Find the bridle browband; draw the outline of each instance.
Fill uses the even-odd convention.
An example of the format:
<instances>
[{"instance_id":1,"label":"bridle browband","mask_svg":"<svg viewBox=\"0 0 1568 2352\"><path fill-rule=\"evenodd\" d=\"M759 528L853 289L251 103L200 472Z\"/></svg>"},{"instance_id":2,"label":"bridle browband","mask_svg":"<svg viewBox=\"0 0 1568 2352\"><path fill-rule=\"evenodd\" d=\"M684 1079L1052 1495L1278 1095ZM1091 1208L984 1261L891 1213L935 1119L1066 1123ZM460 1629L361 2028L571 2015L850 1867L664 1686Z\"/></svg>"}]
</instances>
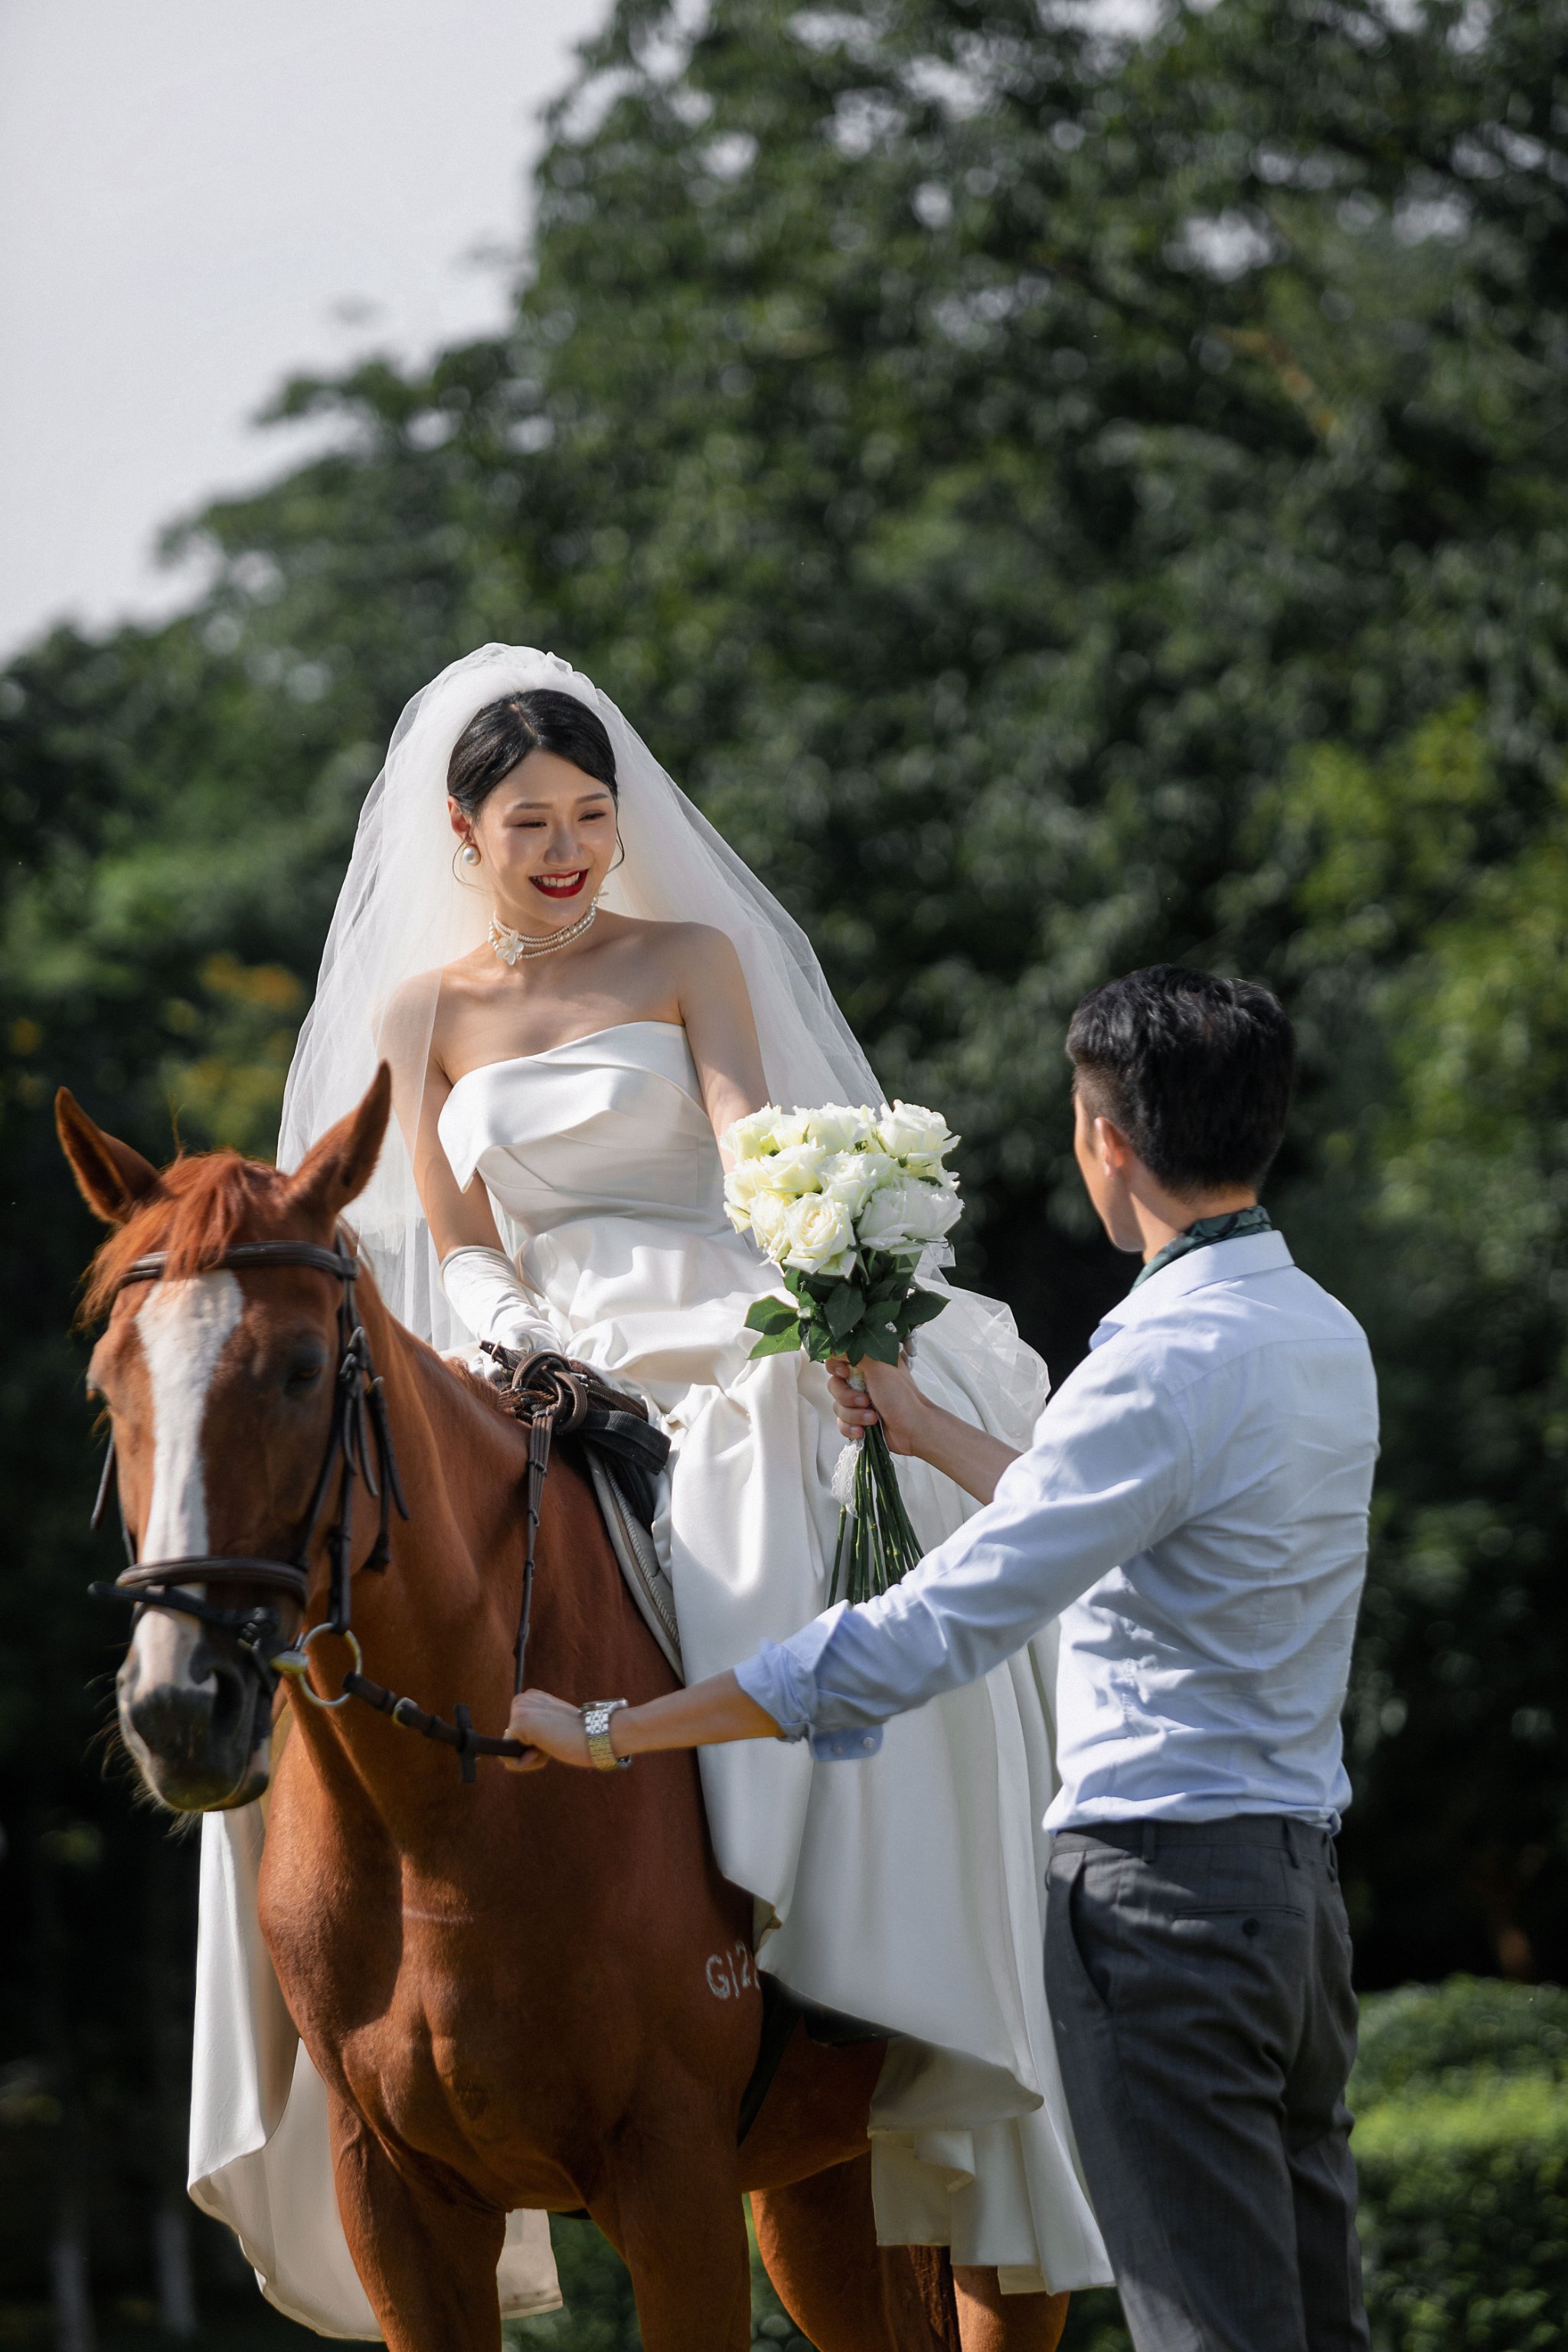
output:
<instances>
[{"instance_id":1,"label":"bridle browband","mask_svg":"<svg viewBox=\"0 0 1568 2352\"><path fill-rule=\"evenodd\" d=\"M184 1614L234 1637L241 1657L257 1675L268 1699L285 1675L315 1706L333 1710L353 1697L458 1753L463 1780L473 1782L479 1755L521 1758L526 1748L515 1739L476 1732L468 1706L457 1705L452 1724L375 1683L362 1672L363 1656L351 1623L354 1491L360 1478L380 1507L376 1537L360 1570L381 1573L390 1558L390 1511L410 1517L398 1474L383 1387L353 1302L360 1261L340 1234L336 1248L285 1240L235 1244L194 1272L266 1270L297 1265L326 1274L341 1283L338 1359L327 1447L292 1559L208 1554L141 1563L121 1506L127 1565L112 1585L93 1584L91 1593L133 1606ZM553 1433L575 1428L587 1410L585 1384L566 1359L545 1351L522 1362L515 1371L508 1403L528 1427L525 1560L514 1664L514 1691L523 1688L542 1494ZM187 1587L259 1586L306 1607L310 1579L309 1559L336 1469L339 1473L336 1517L326 1531L330 1570L328 1615L291 1645L275 1605L222 1608ZM324 1699L309 1682L310 1647L323 1633L343 1638L354 1657L337 1698ZM164 1278L169 1254L157 1251L133 1260L115 1287ZM118 1486L112 1429L90 1523L96 1530Z\"/></svg>"}]
</instances>

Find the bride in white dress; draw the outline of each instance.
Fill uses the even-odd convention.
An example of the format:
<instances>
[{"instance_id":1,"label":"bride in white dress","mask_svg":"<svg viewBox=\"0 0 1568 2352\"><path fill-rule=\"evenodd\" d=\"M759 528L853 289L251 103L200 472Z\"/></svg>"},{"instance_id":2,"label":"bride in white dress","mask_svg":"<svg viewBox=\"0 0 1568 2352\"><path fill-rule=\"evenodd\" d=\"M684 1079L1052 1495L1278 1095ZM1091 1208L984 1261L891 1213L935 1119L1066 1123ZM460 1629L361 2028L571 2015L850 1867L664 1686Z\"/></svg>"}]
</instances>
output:
<instances>
[{"instance_id":1,"label":"bride in white dress","mask_svg":"<svg viewBox=\"0 0 1568 2352\"><path fill-rule=\"evenodd\" d=\"M724 1218L720 1134L763 1102L877 1101L879 1093L800 932L673 785L606 698L552 656L492 645L447 669L406 710L365 812L289 1088L279 1160L288 1166L361 1094L379 1052L394 1059L401 1129L355 1213L384 1295L404 1320L442 1347L556 1345L643 1392L674 1444L656 1540L673 1585L688 1678L704 1678L796 1629L826 1606L839 1512L829 1487L840 1447L824 1370L796 1353L750 1361L745 1310L777 1277ZM996 2270L1003 2293L1053 2292L1107 2281L1110 2272L1079 2175L1043 1999L1044 1812L1052 1794L1053 1645L1044 1640L984 1681L891 1724L879 1755L844 1772L799 1746L757 1741L701 1750L704 1795L720 1867L755 1897L761 1964L806 1999L872 2022L891 2039L872 2115L874 2195L882 2242L947 2244L957 2265ZM311 2296L311 2263L335 2273L340 2251L319 2211L303 2243L267 2202L268 2128L207 2039L251 2033L268 1992L231 1815L207 1823L192 2166L201 2201L266 2248L268 2292L300 2317L345 2334L343 2297ZM1045 1370L1000 1306L955 1290L920 1339L918 1379L944 1406L1021 1448L1043 1402ZM921 1541L938 1542L977 1506L927 1465L900 1461L900 1484ZM519 2228L510 2249L514 2308L542 2302L540 2236ZM296 2073L293 2137L303 2143L317 2103Z\"/></svg>"}]
</instances>

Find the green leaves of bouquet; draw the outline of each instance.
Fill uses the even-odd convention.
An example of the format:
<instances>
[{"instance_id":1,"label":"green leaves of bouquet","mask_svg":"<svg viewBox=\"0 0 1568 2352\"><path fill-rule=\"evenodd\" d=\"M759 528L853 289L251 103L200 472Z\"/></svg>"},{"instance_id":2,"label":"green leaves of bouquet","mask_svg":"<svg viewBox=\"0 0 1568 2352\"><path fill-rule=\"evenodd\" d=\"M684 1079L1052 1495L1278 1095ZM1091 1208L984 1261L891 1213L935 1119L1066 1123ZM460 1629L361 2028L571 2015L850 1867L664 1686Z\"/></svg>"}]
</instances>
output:
<instances>
[{"instance_id":1,"label":"green leaves of bouquet","mask_svg":"<svg viewBox=\"0 0 1568 2352\"><path fill-rule=\"evenodd\" d=\"M763 1335L750 1352L752 1359L804 1349L814 1361L842 1355L854 1366L866 1359L895 1364L914 1330L943 1310L946 1301L941 1295L911 1286L907 1264L889 1258L880 1265L865 1269L865 1284L783 1268L783 1279L797 1304L769 1296L753 1303L745 1318L745 1328Z\"/></svg>"}]
</instances>

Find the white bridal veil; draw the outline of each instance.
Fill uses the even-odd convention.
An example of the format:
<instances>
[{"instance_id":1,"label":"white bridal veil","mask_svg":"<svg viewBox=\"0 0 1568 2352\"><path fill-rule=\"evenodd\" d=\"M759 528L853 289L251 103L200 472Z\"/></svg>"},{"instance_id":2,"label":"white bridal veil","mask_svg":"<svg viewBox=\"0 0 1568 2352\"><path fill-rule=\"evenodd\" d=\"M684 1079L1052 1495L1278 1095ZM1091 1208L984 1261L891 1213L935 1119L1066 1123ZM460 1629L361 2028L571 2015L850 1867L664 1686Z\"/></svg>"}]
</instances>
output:
<instances>
[{"instance_id":1,"label":"white bridal veil","mask_svg":"<svg viewBox=\"0 0 1568 2352\"><path fill-rule=\"evenodd\" d=\"M407 1326L444 1349L461 1339L437 1282L437 1261L417 1196L409 1149L426 1060L440 968L484 940L489 912L487 893L460 876L445 803L448 758L459 735L482 707L510 692L548 688L573 694L602 718L615 751L624 856L602 898L606 908L641 919L698 920L726 932L739 952L751 995L771 1097L788 1106L881 1099L870 1067L832 998L806 937L667 774L611 700L565 661L536 649L491 643L450 665L407 704L393 733L384 768L368 794L326 946L315 1001L300 1036L285 1094L278 1162L288 1169L363 1096L383 1055L393 1061L400 1115L371 1184L354 1205L354 1222L385 1300Z\"/></svg>"}]
</instances>

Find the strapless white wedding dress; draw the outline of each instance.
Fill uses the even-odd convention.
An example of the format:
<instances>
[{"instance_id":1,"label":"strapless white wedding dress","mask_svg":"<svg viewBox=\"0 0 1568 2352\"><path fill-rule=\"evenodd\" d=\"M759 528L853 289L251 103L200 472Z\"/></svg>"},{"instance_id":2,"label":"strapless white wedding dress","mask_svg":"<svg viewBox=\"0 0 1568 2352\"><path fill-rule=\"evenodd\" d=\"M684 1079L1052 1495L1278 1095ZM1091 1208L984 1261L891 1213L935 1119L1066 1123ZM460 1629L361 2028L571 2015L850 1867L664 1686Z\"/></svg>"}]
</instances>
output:
<instances>
[{"instance_id":1,"label":"strapless white wedding dress","mask_svg":"<svg viewBox=\"0 0 1568 2352\"><path fill-rule=\"evenodd\" d=\"M948 2243L957 2262L1000 2265L1015 2290L1084 2286L1110 2275L1077 2168L1043 1994L1044 1812L1053 1792L1054 1633L976 1685L889 1723L880 1753L858 1762L814 1762L807 1746L751 1741L701 1751L702 1785L721 1869L759 1900L762 1964L805 1998L875 2023L895 2037L873 2111L875 2200L882 2241ZM667 1507L655 1534L673 1584L688 1678L699 1680L791 1633L826 1606L839 1513L829 1485L841 1447L823 1370L797 1353L751 1360L745 1311L777 1276L723 1216L721 1166L683 1027L639 1021L469 1073L452 1087L439 1132L459 1185L483 1179L521 1274L568 1350L645 1393L674 1443ZM956 1292L919 1339L919 1380L939 1402L1018 1447L1027 1444L1044 1394L1044 1370L1001 1307ZM925 1465L900 1465L913 1525L929 1549L974 1509L973 1500ZM962 1324L968 1340L960 1366L950 1340Z\"/></svg>"}]
</instances>

